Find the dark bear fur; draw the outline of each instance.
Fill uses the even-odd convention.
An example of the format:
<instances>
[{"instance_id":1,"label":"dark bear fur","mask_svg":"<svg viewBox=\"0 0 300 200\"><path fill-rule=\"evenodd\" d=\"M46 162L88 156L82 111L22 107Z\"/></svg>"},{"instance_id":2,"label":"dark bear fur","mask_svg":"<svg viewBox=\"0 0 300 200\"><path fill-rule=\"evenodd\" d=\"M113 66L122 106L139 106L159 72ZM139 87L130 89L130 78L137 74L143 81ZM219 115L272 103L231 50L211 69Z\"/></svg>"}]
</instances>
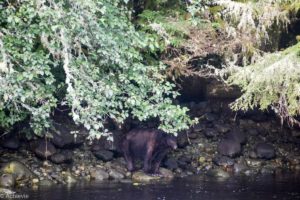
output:
<instances>
[{"instance_id":1,"label":"dark bear fur","mask_svg":"<svg viewBox=\"0 0 300 200\"><path fill-rule=\"evenodd\" d=\"M127 167L129 171L134 171L134 164L135 160L139 159L144 162L143 169L144 173L150 173L159 174L159 167L162 160L171 149L176 149L177 147L176 139L174 136L167 134L162 131L155 129L134 129L127 133L122 143L122 148L125 159L127 163Z\"/></svg>"}]
</instances>

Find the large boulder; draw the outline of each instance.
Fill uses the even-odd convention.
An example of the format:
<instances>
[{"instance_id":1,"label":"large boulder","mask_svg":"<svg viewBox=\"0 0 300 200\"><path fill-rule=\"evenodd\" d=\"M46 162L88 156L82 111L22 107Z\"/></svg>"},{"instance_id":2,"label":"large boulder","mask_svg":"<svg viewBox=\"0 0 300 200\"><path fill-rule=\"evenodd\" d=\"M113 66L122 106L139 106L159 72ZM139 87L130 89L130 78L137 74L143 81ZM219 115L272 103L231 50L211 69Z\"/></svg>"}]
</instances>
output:
<instances>
[{"instance_id":1,"label":"large boulder","mask_svg":"<svg viewBox=\"0 0 300 200\"><path fill-rule=\"evenodd\" d=\"M66 151L61 151L63 152L53 154L50 158L51 161L56 164L68 163L72 162L73 153L71 151L65 150Z\"/></svg>"},{"instance_id":2,"label":"large boulder","mask_svg":"<svg viewBox=\"0 0 300 200\"><path fill-rule=\"evenodd\" d=\"M230 129L231 128L227 125L220 123L214 123L214 126L219 133L223 134L227 133Z\"/></svg>"},{"instance_id":3,"label":"large boulder","mask_svg":"<svg viewBox=\"0 0 300 200\"><path fill-rule=\"evenodd\" d=\"M227 167L229 166L233 166L235 162L234 159L230 158L226 156L224 156L216 155L213 159L212 161L214 161L212 162L219 166Z\"/></svg>"},{"instance_id":4,"label":"large boulder","mask_svg":"<svg viewBox=\"0 0 300 200\"><path fill-rule=\"evenodd\" d=\"M165 160L164 165L166 167L169 169L173 170L178 168L178 164L176 159L174 158L169 158Z\"/></svg>"},{"instance_id":5,"label":"large boulder","mask_svg":"<svg viewBox=\"0 0 300 200\"><path fill-rule=\"evenodd\" d=\"M227 139L236 141L237 143L244 144L246 143L247 139L245 135L240 129L234 128L234 129L230 131L230 132L225 135L226 140Z\"/></svg>"},{"instance_id":6,"label":"large boulder","mask_svg":"<svg viewBox=\"0 0 300 200\"><path fill-rule=\"evenodd\" d=\"M105 162L110 161L114 158L114 153L112 151L106 150L99 150L97 151L93 151L93 153L95 156L97 158Z\"/></svg>"},{"instance_id":7,"label":"large boulder","mask_svg":"<svg viewBox=\"0 0 300 200\"><path fill-rule=\"evenodd\" d=\"M34 153L40 158L45 159L50 158L50 156L54 155L56 153L56 149L52 143L44 140L40 140L36 142L34 149Z\"/></svg>"},{"instance_id":8,"label":"large boulder","mask_svg":"<svg viewBox=\"0 0 300 200\"><path fill-rule=\"evenodd\" d=\"M101 137L100 139L96 140L94 140L92 145L91 148L92 151L95 152L102 150L106 150L114 153L115 156L119 156L122 155L121 143L122 143L124 136L124 134L120 131L116 130L111 133L113 137L113 141L108 140L106 137Z\"/></svg>"},{"instance_id":9,"label":"large boulder","mask_svg":"<svg viewBox=\"0 0 300 200\"><path fill-rule=\"evenodd\" d=\"M241 173L246 171L247 169L248 171L248 166L244 163L235 163L233 169L235 173Z\"/></svg>"},{"instance_id":10,"label":"large boulder","mask_svg":"<svg viewBox=\"0 0 300 200\"><path fill-rule=\"evenodd\" d=\"M126 166L126 162L124 158L119 158L115 159L113 161L107 162L104 165L105 168L108 169L114 169L123 174L126 174L128 172Z\"/></svg>"},{"instance_id":11,"label":"large boulder","mask_svg":"<svg viewBox=\"0 0 300 200\"><path fill-rule=\"evenodd\" d=\"M67 112L62 112L57 109L55 112L53 119L53 124L52 128L50 131L51 135L52 133L52 137L51 141L56 147L61 148L72 148L77 147L83 144L85 140L88 135L88 131L82 126L80 126L76 125L72 118L69 116Z\"/></svg>"},{"instance_id":12,"label":"large boulder","mask_svg":"<svg viewBox=\"0 0 300 200\"><path fill-rule=\"evenodd\" d=\"M17 150L20 146L20 142L18 138L14 137L7 137L9 138L4 138L0 143L2 147L12 150Z\"/></svg>"},{"instance_id":13,"label":"large boulder","mask_svg":"<svg viewBox=\"0 0 300 200\"><path fill-rule=\"evenodd\" d=\"M210 176L215 177L223 179L229 178L230 176L230 174L222 169L216 168L218 169L211 169L206 173Z\"/></svg>"},{"instance_id":14,"label":"large boulder","mask_svg":"<svg viewBox=\"0 0 300 200\"><path fill-rule=\"evenodd\" d=\"M66 172L62 172L62 177L64 182L68 184L73 184L77 182L77 178L70 172L68 171Z\"/></svg>"},{"instance_id":15,"label":"large boulder","mask_svg":"<svg viewBox=\"0 0 300 200\"><path fill-rule=\"evenodd\" d=\"M197 123L197 124L193 126L193 132L203 132L201 131L205 130L205 125L202 123Z\"/></svg>"},{"instance_id":16,"label":"large boulder","mask_svg":"<svg viewBox=\"0 0 300 200\"><path fill-rule=\"evenodd\" d=\"M55 131L52 131L52 137L51 141L56 147L61 148L70 148L77 147L84 143L85 139L85 134L81 134L83 133L81 132L75 136L76 135L72 134L71 130L65 127L56 125L56 127Z\"/></svg>"},{"instance_id":17,"label":"large boulder","mask_svg":"<svg viewBox=\"0 0 300 200\"><path fill-rule=\"evenodd\" d=\"M109 176L113 179L118 180L126 178L125 177L125 175L121 172L115 169L110 169L109 172Z\"/></svg>"},{"instance_id":18,"label":"large boulder","mask_svg":"<svg viewBox=\"0 0 300 200\"><path fill-rule=\"evenodd\" d=\"M265 143L258 143L256 146L254 152L255 150L256 155L258 158L267 159L271 159L276 157L275 148L274 149L273 145Z\"/></svg>"},{"instance_id":19,"label":"large boulder","mask_svg":"<svg viewBox=\"0 0 300 200\"><path fill-rule=\"evenodd\" d=\"M151 176L144 173L144 172L139 171L134 173L133 172L132 179L133 181L140 182L148 182L160 179L160 177L156 176Z\"/></svg>"},{"instance_id":20,"label":"large boulder","mask_svg":"<svg viewBox=\"0 0 300 200\"><path fill-rule=\"evenodd\" d=\"M105 180L109 178L109 174L103 169L99 168L92 168L91 170L90 168L90 173L91 179L98 181L102 181Z\"/></svg>"},{"instance_id":21,"label":"large boulder","mask_svg":"<svg viewBox=\"0 0 300 200\"><path fill-rule=\"evenodd\" d=\"M186 169L187 167L191 162L191 158L186 156L186 155L182 156L177 160L177 162L179 167L183 169Z\"/></svg>"},{"instance_id":22,"label":"large boulder","mask_svg":"<svg viewBox=\"0 0 300 200\"><path fill-rule=\"evenodd\" d=\"M14 176L17 181L22 180L29 179L35 177L35 175L31 172L29 168L22 163L18 161L12 161L3 165L3 166L0 171L0 173L6 174L10 174Z\"/></svg>"},{"instance_id":23,"label":"large boulder","mask_svg":"<svg viewBox=\"0 0 300 200\"><path fill-rule=\"evenodd\" d=\"M218 136L218 131L212 128L209 128L204 131L204 135L208 138L214 138Z\"/></svg>"},{"instance_id":24,"label":"large boulder","mask_svg":"<svg viewBox=\"0 0 300 200\"><path fill-rule=\"evenodd\" d=\"M172 171L165 168L159 168L159 172L162 177L165 178L170 179L174 178L174 175Z\"/></svg>"},{"instance_id":25,"label":"large boulder","mask_svg":"<svg viewBox=\"0 0 300 200\"><path fill-rule=\"evenodd\" d=\"M4 187L6 188L13 187L15 184L15 179L13 175L11 174L2 174L0 177L0 187Z\"/></svg>"},{"instance_id":26,"label":"large boulder","mask_svg":"<svg viewBox=\"0 0 300 200\"><path fill-rule=\"evenodd\" d=\"M218 153L222 155L231 157L235 157L241 154L242 148L241 149L241 144L235 140L231 139L226 139L226 138L221 140L217 147Z\"/></svg>"},{"instance_id":27,"label":"large boulder","mask_svg":"<svg viewBox=\"0 0 300 200\"><path fill-rule=\"evenodd\" d=\"M220 117L216 114L211 113L207 113L203 116L204 118L207 122L214 122L218 120L219 118Z\"/></svg>"},{"instance_id":28,"label":"large boulder","mask_svg":"<svg viewBox=\"0 0 300 200\"><path fill-rule=\"evenodd\" d=\"M54 183L52 180L48 179L44 179L39 181L39 186L44 186L49 187L53 185Z\"/></svg>"}]
</instances>

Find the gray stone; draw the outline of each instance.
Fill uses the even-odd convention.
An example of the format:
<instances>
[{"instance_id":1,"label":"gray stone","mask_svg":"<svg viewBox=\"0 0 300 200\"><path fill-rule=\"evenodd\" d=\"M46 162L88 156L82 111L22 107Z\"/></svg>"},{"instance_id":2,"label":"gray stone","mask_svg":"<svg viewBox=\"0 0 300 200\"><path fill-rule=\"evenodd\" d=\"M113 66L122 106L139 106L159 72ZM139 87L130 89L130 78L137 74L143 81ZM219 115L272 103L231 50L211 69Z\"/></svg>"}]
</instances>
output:
<instances>
[{"instance_id":1,"label":"gray stone","mask_svg":"<svg viewBox=\"0 0 300 200\"><path fill-rule=\"evenodd\" d=\"M255 158L253 159L257 158L257 156L255 152L254 151L250 151L249 154L250 159L251 158Z\"/></svg>"},{"instance_id":2,"label":"gray stone","mask_svg":"<svg viewBox=\"0 0 300 200\"><path fill-rule=\"evenodd\" d=\"M68 132L64 132L66 133L52 133L53 137L51 141L54 145L60 148L72 148L80 145L85 141L82 139L75 138L77 139L75 139L74 135Z\"/></svg>"},{"instance_id":3,"label":"gray stone","mask_svg":"<svg viewBox=\"0 0 300 200\"><path fill-rule=\"evenodd\" d=\"M169 169L173 170L178 168L178 164L176 159L172 158L168 158L164 163L165 166Z\"/></svg>"},{"instance_id":4,"label":"gray stone","mask_svg":"<svg viewBox=\"0 0 300 200\"><path fill-rule=\"evenodd\" d=\"M274 148L271 144L264 143L261 143L257 144L255 148L255 152L258 158L267 159L271 159L276 157L275 149Z\"/></svg>"},{"instance_id":5,"label":"gray stone","mask_svg":"<svg viewBox=\"0 0 300 200\"><path fill-rule=\"evenodd\" d=\"M159 168L159 172L163 178L167 178L170 179L174 178L174 175L172 171L165 168Z\"/></svg>"},{"instance_id":6,"label":"gray stone","mask_svg":"<svg viewBox=\"0 0 300 200\"><path fill-rule=\"evenodd\" d=\"M228 132L230 129L227 125L223 124L215 124L214 126L217 130L218 132L223 134Z\"/></svg>"},{"instance_id":7,"label":"gray stone","mask_svg":"<svg viewBox=\"0 0 300 200\"><path fill-rule=\"evenodd\" d=\"M179 167L183 169L186 169L187 165L187 163L181 160L178 160L177 162Z\"/></svg>"},{"instance_id":8,"label":"gray stone","mask_svg":"<svg viewBox=\"0 0 300 200\"><path fill-rule=\"evenodd\" d=\"M251 167L257 168L262 166L262 164L263 164L261 160L257 159L246 159L247 165Z\"/></svg>"},{"instance_id":9,"label":"gray stone","mask_svg":"<svg viewBox=\"0 0 300 200\"><path fill-rule=\"evenodd\" d=\"M62 173L63 177L63 180L68 184L73 184L77 182L77 180L75 176L71 173L69 172L64 172L66 173Z\"/></svg>"},{"instance_id":10,"label":"gray stone","mask_svg":"<svg viewBox=\"0 0 300 200\"><path fill-rule=\"evenodd\" d=\"M200 132L204 130L205 128L205 126L201 123L197 123L199 124L194 125L193 130L195 132Z\"/></svg>"},{"instance_id":11,"label":"gray stone","mask_svg":"<svg viewBox=\"0 0 300 200\"><path fill-rule=\"evenodd\" d=\"M72 160L72 152L68 151L63 151L59 153L56 153L50 157L50 159L53 163L57 164L66 163L70 163Z\"/></svg>"},{"instance_id":12,"label":"gray stone","mask_svg":"<svg viewBox=\"0 0 300 200\"><path fill-rule=\"evenodd\" d=\"M110 161L112 160L114 156L113 152L106 150L100 150L98 151L93 151L93 153L95 156L97 158L103 161L108 162L106 161Z\"/></svg>"},{"instance_id":13,"label":"gray stone","mask_svg":"<svg viewBox=\"0 0 300 200\"><path fill-rule=\"evenodd\" d=\"M54 118L53 129L52 127L51 133L53 137L51 141L56 147L61 148L72 148L77 147L83 144L88 134L88 132L82 127L78 127L71 118L63 113L59 113L57 112ZM72 133L76 132L76 136Z\"/></svg>"},{"instance_id":14,"label":"gray stone","mask_svg":"<svg viewBox=\"0 0 300 200\"><path fill-rule=\"evenodd\" d=\"M53 144L47 141L46 143L44 140L40 140L40 142L39 140L35 149L34 148L34 153L39 157L43 159L47 159L48 158L54 154L56 153L56 149Z\"/></svg>"},{"instance_id":15,"label":"gray stone","mask_svg":"<svg viewBox=\"0 0 300 200\"><path fill-rule=\"evenodd\" d=\"M234 166L234 172L237 173L245 172L248 168L248 166L244 163L235 163Z\"/></svg>"},{"instance_id":16,"label":"gray stone","mask_svg":"<svg viewBox=\"0 0 300 200\"><path fill-rule=\"evenodd\" d=\"M205 119L209 122L213 122L217 120L219 118L218 115L210 113L206 113L204 117L205 117Z\"/></svg>"},{"instance_id":17,"label":"gray stone","mask_svg":"<svg viewBox=\"0 0 300 200\"><path fill-rule=\"evenodd\" d=\"M259 134L258 130L254 129L255 128L251 128L248 130L248 134L252 136L257 136Z\"/></svg>"},{"instance_id":18,"label":"gray stone","mask_svg":"<svg viewBox=\"0 0 300 200\"><path fill-rule=\"evenodd\" d=\"M218 155L214 157L213 160L214 163L219 166L223 166L225 167L229 166L233 166L235 162L234 161L233 159L226 156L225 156Z\"/></svg>"},{"instance_id":19,"label":"gray stone","mask_svg":"<svg viewBox=\"0 0 300 200\"><path fill-rule=\"evenodd\" d=\"M247 139L244 133L240 131L242 130L235 128L234 129L230 131L230 132L226 134L225 138L228 139L233 140L241 144L245 144L247 140Z\"/></svg>"},{"instance_id":20,"label":"gray stone","mask_svg":"<svg viewBox=\"0 0 300 200\"><path fill-rule=\"evenodd\" d=\"M185 155L184 155L180 157L177 161L178 166L183 169L186 169L187 168L189 163L191 163L191 158L189 156Z\"/></svg>"},{"instance_id":21,"label":"gray stone","mask_svg":"<svg viewBox=\"0 0 300 200\"><path fill-rule=\"evenodd\" d=\"M295 137L300 137L300 131L297 130L293 130L292 132L292 136Z\"/></svg>"},{"instance_id":22,"label":"gray stone","mask_svg":"<svg viewBox=\"0 0 300 200\"><path fill-rule=\"evenodd\" d=\"M158 176L151 176L144 173L145 172L137 171L139 172L135 172L132 176L132 180L136 182L148 182L160 179L160 177Z\"/></svg>"},{"instance_id":23,"label":"gray stone","mask_svg":"<svg viewBox=\"0 0 300 200\"><path fill-rule=\"evenodd\" d=\"M7 138L2 141L1 142L2 147L13 150L17 150L20 146L20 142L19 139L18 139L15 137L11 137Z\"/></svg>"},{"instance_id":24,"label":"gray stone","mask_svg":"<svg viewBox=\"0 0 300 200\"><path fill-rule=\"evenodd\" d=\"M192 139L193 140L198 138L198 134L194 132L188 134L189 139Z\"/></svg>"},{"instance_id":25,"label":"gray stone","mask_svg":"<svg viewBox=\"0 0 300 200\"><path fill-rule=\"evenodd\" d=\"M93 179L97 181L100 181L105 180L109 178L109 174L103 169L99 168L92 168L91 170L90 168L90 173L91 179Z\"/></svg>"},{"instance_id":26,"label":"gray stone","mask_svg":"<svg viewBox=\"0 0 300 200\"><path fill-rule=\"evenodd\" d=\"M2 168L1 167L1 172L7 174L12 174L17 181L27 179L29 179L36 176L22 163L18 161L11 161L11 162L4 164Z\"/></svg>"},{"instance_id":27,"label":"gray stone","mask_svg":"<svg viewBox=\"0 0 300 200\"><path fill-rule=\"evenodd\" d=\"M2 174L0 177L0 187L13 187L15 184L15 179L13 175L11 174Z\"/></svg>"},{"instance_id":28,"label":"gray stone","mask_svg":"<svg viewBox=\"0 0 300 200\"><path fill-rule=\"evenodd\" d=\"M122 144L124 138L123 137L123 133L120 131L116 130L112 132L111 133L113 137L113 141L107 140L107 138L105 137L101 137L100 139L96 140L93 141L93 144L91 148L92 151L107 150L111 151L118 154L122 154L121 144ZM126 124L124 126L128 125L130 124Z\"/></svg>"},{"instance_id":29,"label":"gray stone","mask_svg":"<svg viewBox=\"0 0 300 200\"><path fill-rule=\"evenodd\" d=\"M196 103L193 101L192 100L189 104L189 108L192 110L196 108Z\"/></svg>"},{"instance_id":30,"label":"gray stone","mask_svg":"<svg viewBox=\"0 0 300 200\"><path fill-rule=\"evenodd\" d=\"M44 180L39 181L39 185L42 186L48 186L46 187L53 185L53 181L52 181L48 179L44 179Z\"/></svg>"},{"instance_id":31,"label":"gray stone","mask_svg":"<svg viewBox=\"0 0 300 200\"><path fill-rule=\"evenodd\" d=\"M218 132L214 129L213 128L209 128L205 130L204 135L208 138L213 138L218 136Z\"/></svg>"},{"instance_id":32,"label":"gray stone","mask_svg":"<svg viewBox=\"0 0 300 200\"><path fill-rule=\"evenodd\" d=\"M212 169L208 171L208 175L215 177L222 178L228 178L230 177L229 173L223 170L218 168L219 169Z\"/></svg>"},{"instance_id":33,"label":"gray stone","mask_svg":"<svg viewBox=\"0 0 300 200\"><path fill-rule=\"evenodd\" d=\"M192 159L191 155L183 155L179 158L179 162L180 161L187 163L191 163Z\"/></svg>"},{"instance_id":34,"label":"gray stone","mask_svg":"<svg viewBox=\"0 0 300 200\"><path fill-rule=\"evenodd\" d=\"M241 154L242 149L241 148L241 144L235 141L236 140L228 139L222 139L218 145L217 149L220 154L225 156L234 157L235 157Z\"/></svg>"},{"instance_id":35,"label":"gray stone","mask_svg":"<svg viewBox=\"0 0 300 200\"><path fill-rule=\"evenodd\" d=\"M61 174L56 172L52 172L50 175L51 178L59 183L63 183L64 184L65 182L64 178L65 180L65 176L64 173L66 172L62 172L62 176Z\"/></svg>"},{"instance_id":36,"label":"gray stone","mask_svg":"<svg viewBox=\"0 0 300 200\"><path fill-rule=\"evenodd\" d=\"M115 169L110 169L109 174L110 177L117 180L122 179L126 178L125 177L124 174L123 174Z\"/></svg>"}]
</instances>

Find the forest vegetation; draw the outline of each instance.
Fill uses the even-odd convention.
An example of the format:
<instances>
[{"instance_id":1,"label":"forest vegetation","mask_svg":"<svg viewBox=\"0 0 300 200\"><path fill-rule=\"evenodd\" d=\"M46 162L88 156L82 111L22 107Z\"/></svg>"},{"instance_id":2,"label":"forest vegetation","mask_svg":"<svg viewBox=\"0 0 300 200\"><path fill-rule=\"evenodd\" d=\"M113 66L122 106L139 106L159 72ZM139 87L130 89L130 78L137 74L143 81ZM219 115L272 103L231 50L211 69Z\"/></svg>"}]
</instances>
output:
<instances>
[{"instance_id":1,"label":"forest vegetation","mask_svg":"<svg viewBox=\"0 0 300 200\"><path fill-rule=\"evenodd\" d=\"M0 125L7 133L16 123L24 121L29 122L35 135L43 136L51 126L53 111L61 107L68 107L71 116L76 123L84 126L89 132L89 138L112 137L105 124L109 119L121 125L128 117L143 121L154 119L159 119L159 129L174 134L191 126L198 120L188 116L188 108L176 104L178 77L191 75L215 77L230 85L238 85L243 94L230 105L235 110L247 110L257 108L263 110L274 110L284 123L299 124L297 117L300 113L300 0L294 0L130 0L0 0ZM213 51L222 57L221 68L209 64L197 69L190 64L195 57L205 55L209 51ZM289 33L290 26L296 31ZM209 46L210 43L218 44Z\"/></svg>"}]
</instances>

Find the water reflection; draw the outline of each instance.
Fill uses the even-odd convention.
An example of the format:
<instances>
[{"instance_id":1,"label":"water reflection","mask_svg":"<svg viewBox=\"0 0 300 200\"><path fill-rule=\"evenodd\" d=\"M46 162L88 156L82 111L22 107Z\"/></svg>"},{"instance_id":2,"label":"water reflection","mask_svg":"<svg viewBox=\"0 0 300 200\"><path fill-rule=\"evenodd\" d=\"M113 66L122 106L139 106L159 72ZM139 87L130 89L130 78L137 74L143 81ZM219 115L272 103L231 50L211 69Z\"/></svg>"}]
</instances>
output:
<instances>
[{"instance_id":1,"label":"water reflection","mask_svg":"<svg viewBox=\"0 0 300 200\"><path fill-rule=\"evenodd\" d=\"M81 183L67 187L65 186L41 187L36 190L27 190L21 192L25 192L30 195L30 200L85 200L99 199L104 200L108 199L111 200L156 200L188 200L192 199L211 200L230 200L241 199L245 200L264 199L300 199L300 192L299 188L300 184L299 174L282 173L284 174L257 176L243 176L233 177L226 179L217 179L205 176L194 176L180 179L176 179L170 182L157 183L135 186L131 183L103 182L105 183Z\"/></svg>"}]
</instances>

